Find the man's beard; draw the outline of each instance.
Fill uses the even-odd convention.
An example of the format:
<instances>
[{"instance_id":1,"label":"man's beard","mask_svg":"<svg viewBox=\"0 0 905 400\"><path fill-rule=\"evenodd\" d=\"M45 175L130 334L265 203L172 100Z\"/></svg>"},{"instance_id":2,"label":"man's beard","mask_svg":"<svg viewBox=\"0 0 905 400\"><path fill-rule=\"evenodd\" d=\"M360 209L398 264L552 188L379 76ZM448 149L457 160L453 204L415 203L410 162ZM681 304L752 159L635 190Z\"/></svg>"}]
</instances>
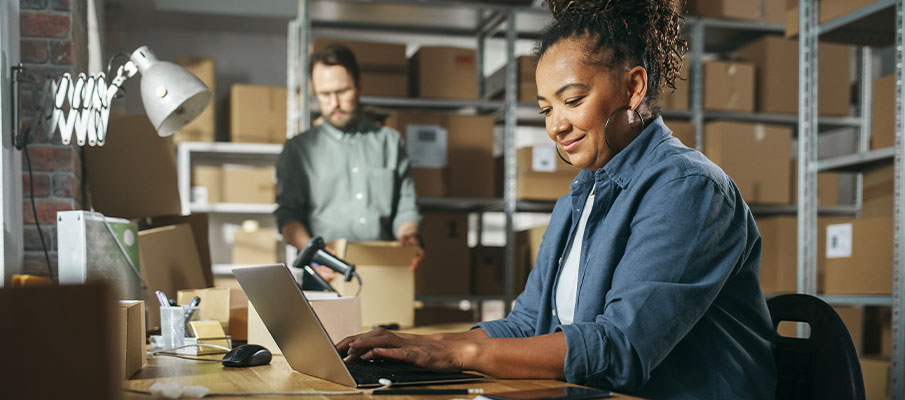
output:
<instances>
[{"instance_id":1,"label":"man's beard","mask_svg":"<svg viewBox=\"0 0 905 400\"><path fill-rule=\"evenodd\" d=\"M354 127L357 121L357 109L350 110L350 111L338 109L335 109L329 113L324 115L324 120L332 126L340 130L346 131ZM339 118L343 120L337 121L332 115L337 111L341 111L343 114Z\"/></svg>"}]
</instances>

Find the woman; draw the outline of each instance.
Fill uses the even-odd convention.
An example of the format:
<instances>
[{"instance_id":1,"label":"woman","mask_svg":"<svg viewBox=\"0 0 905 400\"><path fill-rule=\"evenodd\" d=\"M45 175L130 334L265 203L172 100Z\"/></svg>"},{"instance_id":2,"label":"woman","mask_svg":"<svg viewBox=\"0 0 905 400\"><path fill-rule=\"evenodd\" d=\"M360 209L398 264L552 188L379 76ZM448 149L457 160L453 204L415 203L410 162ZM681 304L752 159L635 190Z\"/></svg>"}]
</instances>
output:
<instances>
[{"instance_id":1,"label":"woman","mask_svg":"<svg viewBox=\"0 0 905 400\"><path fill-rule=\"evenodd\" d=\"M480 323L468 332L421 336L379 330L344 339L336 347L351 360L381 358L400 359L439 371L474 370L501 378L555 378L649 398L758 399L774 398L776 376L771 350L773 329L758 281L761 242L751 213L734 184L717 166L673 137L659 116L656 102L663 87L673 87L687 44L679 38L679 18L670 0L548 0L555 21L546 29L538 49L538 102L550 137L567 155L572 164L582 169L565 195L556 204L532 273L510 316L502 320Z\"/></svg>"}]
</instances>

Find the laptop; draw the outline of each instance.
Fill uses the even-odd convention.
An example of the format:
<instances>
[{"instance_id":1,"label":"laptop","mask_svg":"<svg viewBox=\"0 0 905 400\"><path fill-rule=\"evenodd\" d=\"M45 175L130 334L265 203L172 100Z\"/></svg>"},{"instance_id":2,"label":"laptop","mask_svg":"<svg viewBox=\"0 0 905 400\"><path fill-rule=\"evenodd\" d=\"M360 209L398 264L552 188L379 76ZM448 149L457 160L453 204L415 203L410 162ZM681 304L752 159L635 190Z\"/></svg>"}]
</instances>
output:
<instances>
[{"instance_id":1,"label":"laptop","mask_svg":"<svg viewBox=\"0 0 905 400\"><path fill-rule=\"evenodd\" d=\"M288 268L282 264L237 268L232 271L291 367L299 372L351 387L377 387L381 378L389 379L394 385L431 384L476 381L485 377L468 373L443 373L433 372L410 364L396 361L365 361L349 364L345 363L301 290L296 284Z\"/></svg>"}]
</instances>

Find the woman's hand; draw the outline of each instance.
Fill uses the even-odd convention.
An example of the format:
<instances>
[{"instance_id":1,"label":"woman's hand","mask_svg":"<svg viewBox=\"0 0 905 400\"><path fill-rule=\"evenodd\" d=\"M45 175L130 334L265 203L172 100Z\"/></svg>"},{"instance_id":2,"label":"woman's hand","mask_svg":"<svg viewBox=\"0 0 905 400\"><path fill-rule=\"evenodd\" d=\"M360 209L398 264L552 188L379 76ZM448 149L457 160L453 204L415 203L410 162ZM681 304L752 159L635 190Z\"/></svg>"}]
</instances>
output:
<instances>
[{"instance_id":1,"label":"woman's hand","mask_svg":"<svg viewBox=\"0 0 905 400\"><path fill-rule=\"evenodd\" d=\"M470 340L439 340L430 336L397 333L380 328L366 333L345 338L336 345L338 351L344 355L347 362L355 362L360 360L389 359L405 361L430 370L442 372L455 372L467 369L477 353L477 344Z\"/></svg>"}]
</instances>

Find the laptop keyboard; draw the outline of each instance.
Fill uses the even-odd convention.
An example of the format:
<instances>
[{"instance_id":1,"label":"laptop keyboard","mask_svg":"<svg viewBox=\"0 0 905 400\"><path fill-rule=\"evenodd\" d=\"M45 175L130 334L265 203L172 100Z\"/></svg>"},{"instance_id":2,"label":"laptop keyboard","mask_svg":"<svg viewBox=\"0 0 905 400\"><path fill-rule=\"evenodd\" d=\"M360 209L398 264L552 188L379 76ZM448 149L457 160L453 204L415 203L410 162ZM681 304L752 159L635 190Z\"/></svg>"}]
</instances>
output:
<instances>
[{"instance_id":1,"label":"laptop keyboard","mask_svg":"<svg viewBox=\"0 0 905 400\"><path fill-rule=\"evenodd\" d=\"M394 383L406 383L432 381L474 379L478 375L463 373L447 373L433 372L411 364L395 361L384 361L379 360L374 361L346 364L355 381L359 384L365 385L370 384L376 384L380 378L385 378Z\"/></svg>"}]
</instances>

